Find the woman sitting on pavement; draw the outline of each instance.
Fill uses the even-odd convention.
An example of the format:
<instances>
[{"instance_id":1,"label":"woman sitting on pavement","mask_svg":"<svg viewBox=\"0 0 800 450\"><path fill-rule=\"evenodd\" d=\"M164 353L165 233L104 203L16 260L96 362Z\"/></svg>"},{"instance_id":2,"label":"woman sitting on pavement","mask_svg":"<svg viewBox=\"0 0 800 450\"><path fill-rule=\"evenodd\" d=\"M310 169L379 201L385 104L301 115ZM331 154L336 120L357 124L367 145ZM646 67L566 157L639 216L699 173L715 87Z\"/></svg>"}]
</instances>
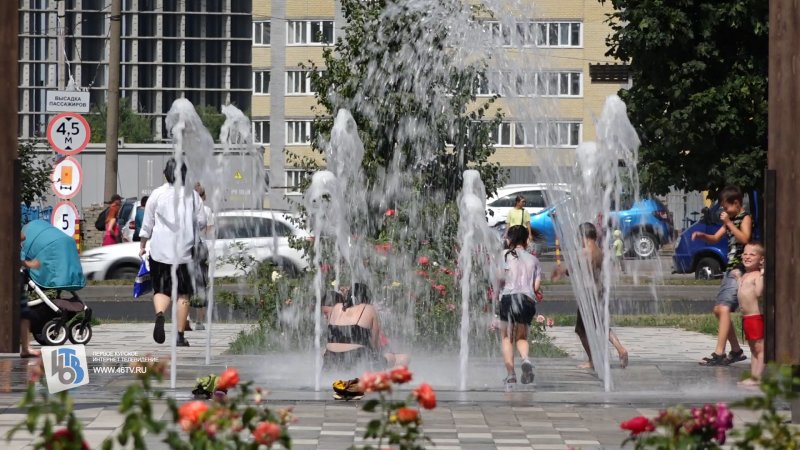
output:
<instances>
[{"instance_id":1,"label":"woman sitting on pavement","mask_svg":"<svg viewBox=\"0 0 800 450\"><path fill-rule=\"evenodd\" d=\"M330 310L328 318L328 339L325 352L323 356L323 365L325 370L340 369L349 369L358 364L364 364L375 370L391 365L404 365L408 363L408 356L384 352L381 340L382 333L376 311L370 300L367 286L362 283L355 283L352 292L348 294L344 302L336 302Z\"/></svg>"}]
</instances>

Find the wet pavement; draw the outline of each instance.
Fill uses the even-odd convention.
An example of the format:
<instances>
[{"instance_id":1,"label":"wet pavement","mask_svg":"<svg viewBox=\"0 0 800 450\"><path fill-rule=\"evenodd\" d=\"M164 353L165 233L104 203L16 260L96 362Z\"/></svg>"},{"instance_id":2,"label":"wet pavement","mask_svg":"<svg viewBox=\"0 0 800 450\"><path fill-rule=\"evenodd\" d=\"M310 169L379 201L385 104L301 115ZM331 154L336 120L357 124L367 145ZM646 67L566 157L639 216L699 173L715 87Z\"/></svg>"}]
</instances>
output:
<instances>
[{"instance_id":1,"label":"wet pavement","mask_svg":"<svg viewBox=\"0 0 800 450\"><path fill-rule=\"evenodd\" d=\"M616 328L617 335L630 352L629 368L612 368L616 391L605 393L601 381L590 371L576 367L583 357L578 340L570 328L558 326L548 331L557 345L571 355L567 358L535 359L536 379L532 385L521 385L507 393L501 381L505 374L499 357L474 357L469 360L466 391L459 391L458 356L452 353L412 355L413 384L426 381L436 388L439 405L435 410L423 412L424 428L440 449L495 449L618 448L625 436L618 423L641 414L654 415L658 409L669 405L738 400L758 392L739 388L735 385L748 366L746 361L730 367L703 368L696 362L713 349L713 337L669 328ZM271 391L269 399L275 407L294 406L300 421L291 429L295 448L343 449L358 443L370 416L360 411L359 402L345 403L333 401L329 387L334 378L359 374L329 374L318 380L322 389L316 392L313 353L236 356L224 354L227 346L246 325L224 324L216 325L212 345L212 365L205 366L205 331L187 332L192 347L178 349L177 389L167 391L177 399L188 399L196 377L219 372L226 366L237 366L243 380L252 379ZM169 356L170 347L153 343L151 324L100 324L86 349L90 367L90 384L73 390L77 413L86 427L86 436L93 449L123 423L116 409L119 397L134 375L94 374L94 367L114 365L99 361L100 356L115 352L140 355ZM24 391L30 362L11 355L0 355L0 435L23 418L23 412L14 407ZM19 433L7 448L30 448L33 438ZM737 418L750 421L754 416L749 411L735 411ZM156 413L163 416L166 406L157 403ZM167 448L154 439L150 448Z\"/></svg>"}]
</instances>

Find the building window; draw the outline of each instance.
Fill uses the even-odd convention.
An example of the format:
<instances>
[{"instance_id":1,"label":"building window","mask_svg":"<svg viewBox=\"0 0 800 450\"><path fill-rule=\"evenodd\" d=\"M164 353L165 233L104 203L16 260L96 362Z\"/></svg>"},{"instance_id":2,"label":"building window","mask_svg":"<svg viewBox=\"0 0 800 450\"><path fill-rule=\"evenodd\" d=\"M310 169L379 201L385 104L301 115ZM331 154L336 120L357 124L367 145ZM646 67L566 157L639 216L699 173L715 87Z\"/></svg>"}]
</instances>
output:
<instances>
[{"instance_id":1,"label":"building window","mask_svg":"<svg viewBox=\"0 0 800 450\"><path fill-rule=\"evenodd\" d=\"M313 121L309 120L297 120L295 121L287 121L286 126L286 145L310 145L314 134Z\"/></svg>"},{"instance_id":2,"label":"building window","mask_svg":"<svg viewBox=\"0 0 800 450\"><path fill-rule=\"evenodd\" d=\"M498 43L502 46L511 46L511 42L512 30L503 23L494 21L488 21L484 23L485 29L490 35L493 42Z\"/></svg>"},{"instance_id":3,"label":"building window","mask_svg":"<svg viewBox=\"0 0 800 450\"><path fill-rule=\"evenodd\" d=\"M540 47L582 47L582 24L579 22L537 22L538 30L536 38L536 44Z\"/></svg>"},{"instance_id":4,"label":"building window","mask_svg":"<svg viewBox=\"0 0 800 450\"><path fill-rule=\"evenodd\" d=\"M551 122L537 122L533 124L528 124L516 123L514 127L514 146L531 146L557 148L566 148L577 147L580 143L581 139L582 125L580 121L555 121Z\"/></svg>"},{"instance_id":5,"label":"building window","mask_svg":"<svg viewBox=\"0 0 800 450\"><path fill-rule=\"evenodd\" d=\"M257 144L270 144L270 120L252 120L252 128L253 142Z\"/></svg>"},{"instance_id":6,"label":"building window","mask_svg":"<svg viewBox=\"0 0 800 450\"><path fill-rule=\"evenodd\" d=\"M311 173L304 169L287 169L285 172L285 185L287 189L285 194L301 194L300 188L305 180L307 180L311 175Z\"/></svg>"},{"instance_id":7,"label":"building window","mask_svg":"<svg viewBox=\"0 0 800 450\"><path fill-rule=\"evenodd\" d=\"M496 147L504 147L511 146L512 138L511 134L512 128L512 124L507 122L501 122L497 128L490 131L490 139Z\"/></svg>"},{"instance_id":8,"label":"building window","mask_svg":"<svg viewBox=\"0 0 800 450\"><path fill-rule=\"evenodd\" d=\"M312 94L315 92L312 90L311 81L308 71L287 71L286 88L286 94Z\"/></svg>"},{"instance_id":9,"label":"building window","mask_svg":"<svg viewBox=\"0 0 800 450\"><path fill-rule=\"evenodd\" d=\"M253 46L270 46L271 26L271 21L254 21L252 25L253 25Z\"/></svg>"},{"instance_id":10,"label":"building window","mask_svg":"<svg viewBox=\"0 0 800 450\"><path fill-rule=\"evenodd\" d=\"M287 21L287 45L326 45L334 43L334 22L330 20L322 21Z\"/></svg>"},{"instance_id":11,"label":"building window","mask_svg":"<svg viewBox=\"0 0 800 450\"><path fill-rule=\"evenodd\" d=\"M522 22L516 24L516 34L515 38L517 46L529 47L536 46L537 26L535 22Z\"/></svg>"},{"instance_id":12,"label":"building window","mask_svg":"<svg viewBox=\"0 0 800 450\"><path fill-rule=\"evenodd\" d=\"M567 72L544 72L536 74L535 94L541 96L573 97L582 95L582 72L571 71Z\"/></svg>"},{"instance_id":13,"label":"building window","mask_svg":"<svg viewBox=\"0 0 800 450\"><path fill-rule=\"evenodd\" d=\"M270 71L260 70L262 71L253 71L253 93L256 94L267 95L271 92L269 91L270 79Z\"/></svg>"}]
</instances>

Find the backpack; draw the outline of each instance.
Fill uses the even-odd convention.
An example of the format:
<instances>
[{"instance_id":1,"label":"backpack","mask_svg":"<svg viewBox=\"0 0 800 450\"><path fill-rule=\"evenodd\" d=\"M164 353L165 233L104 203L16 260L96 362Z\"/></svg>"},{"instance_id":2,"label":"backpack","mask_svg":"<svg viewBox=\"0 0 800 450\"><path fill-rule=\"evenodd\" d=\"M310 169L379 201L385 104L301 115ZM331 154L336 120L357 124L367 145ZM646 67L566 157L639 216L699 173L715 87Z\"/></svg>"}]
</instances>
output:
<instances>
[{"instance_id":1,"label":"backpack","mask_svg":"<svg viewBox=\"0 0 800 450\"><path fill-rule=\"evenodd\" d=\"M102 211L96 220L95 225L96 229L99 231L105 231L106 223L106 219L110 208L107 207L106 209Z\"/></svg>"}]
</instances>

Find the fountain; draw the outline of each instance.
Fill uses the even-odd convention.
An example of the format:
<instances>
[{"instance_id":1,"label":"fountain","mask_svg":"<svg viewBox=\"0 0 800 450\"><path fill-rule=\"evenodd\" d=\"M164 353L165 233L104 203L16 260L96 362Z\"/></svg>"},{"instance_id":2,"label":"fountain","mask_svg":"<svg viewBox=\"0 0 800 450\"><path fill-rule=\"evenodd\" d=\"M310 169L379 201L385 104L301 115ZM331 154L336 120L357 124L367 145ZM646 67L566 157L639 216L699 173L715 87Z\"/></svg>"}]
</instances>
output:
<instances>
[{"instance_id":1,"label":"fountain","mask_svg":"<svg viewBox=\"0 0 800 450\"><path fill-rule=\"evenodd\" d=\"M557 194L547 200L558 205L557 226L567 261L574 268L572 278L580 310L586 319L596 366L607 390L612 387L607 353L609 292L611 284L611 251L605 251L603 292L597 291L587 267L579 258L580 242L575 231L580 223L606 217L624 193L638 198L638 190L626 187L639 183L635 170L638 141L624 115L624 104L612 97L598 121L598 143L583 143L576 151L578 167L567 167L564 156L540 148L542 118L553 115L553 103L536 94L537 78L511 76L544 70L547 62L536 49L523 44L506 45L504 36L474 19L483 14L457 0L433 4L423 1L391 2L371 24L378 31L366 50L374 51L389 40L393 24L408 22L415 27L414 39L373 59L361 61L368 74L359 85L349 80L340 88L352 94L346 98L336 92L328 93L336 110L328 142L320 142L327 168L314 173L302 204L315 239L313 243L313 286L291 292L292 304L280 311L280 326L294 339L293 350L314 360L313 389L322 389L322 297L331 282L335 288L359 282L368 284L376 307L385 318L383 326L393 345L421 354L414 364L430 370L429 378L464 391L488 381L469 375L471 354L496 357L499 348L482 326L488 321L484 292L494 281L493 258L499 254L499 238L484 225L486 193L479 173L467 164L481 158L481 149L471 148L469 134L473 121L492 117L488 109L475 114L465 112L470 102L452 94L453 73L458 73L471 86L484 61L492 60L492 70L483 81L486 91L514 95L505 100L523 140L532 144L531 158L538 162L540 182L570 185L572 196ZM225 148L212 167L202 166L213 160L210 151L200 150L202 173L219 180L232 152L253 160L252 168L263 170L263 162L253 150L248 121L241 111L225 107L226 122L219 137ZM194 148L211 148L184 104L177 101L168 123L175 137L176 153L192 161ZM529 6L516 1L488 0L484 5L495 12L495 20L512 30L515 21L536 16ZM457 288L461 305L445 303L447 260L457 247L458 269L447 275ZM458 345L456 378L438 372L450 345ZM420 318L451 313L450 320L425 325L439 329L421 329ZM359 126L366 131L386 130L366 147L359 136ZM458 242L446 242L439 238L443 228L457 228ZM224 189L212 185L212 203L219 207ZM369 151L370 163L381 158L385 167L365 167L364 160ZM610 245L610 230L604 230L603 245ZM436 341L424 343L419 337L424 333ZM458 195L457 211L448 205ZM389 98L396 109L385 109ZM452 147L440 153L446 140ZM251 179L262 179L255 171ZM422 353L435 348L439 353Z\"/></svg>"}]
</instances>

